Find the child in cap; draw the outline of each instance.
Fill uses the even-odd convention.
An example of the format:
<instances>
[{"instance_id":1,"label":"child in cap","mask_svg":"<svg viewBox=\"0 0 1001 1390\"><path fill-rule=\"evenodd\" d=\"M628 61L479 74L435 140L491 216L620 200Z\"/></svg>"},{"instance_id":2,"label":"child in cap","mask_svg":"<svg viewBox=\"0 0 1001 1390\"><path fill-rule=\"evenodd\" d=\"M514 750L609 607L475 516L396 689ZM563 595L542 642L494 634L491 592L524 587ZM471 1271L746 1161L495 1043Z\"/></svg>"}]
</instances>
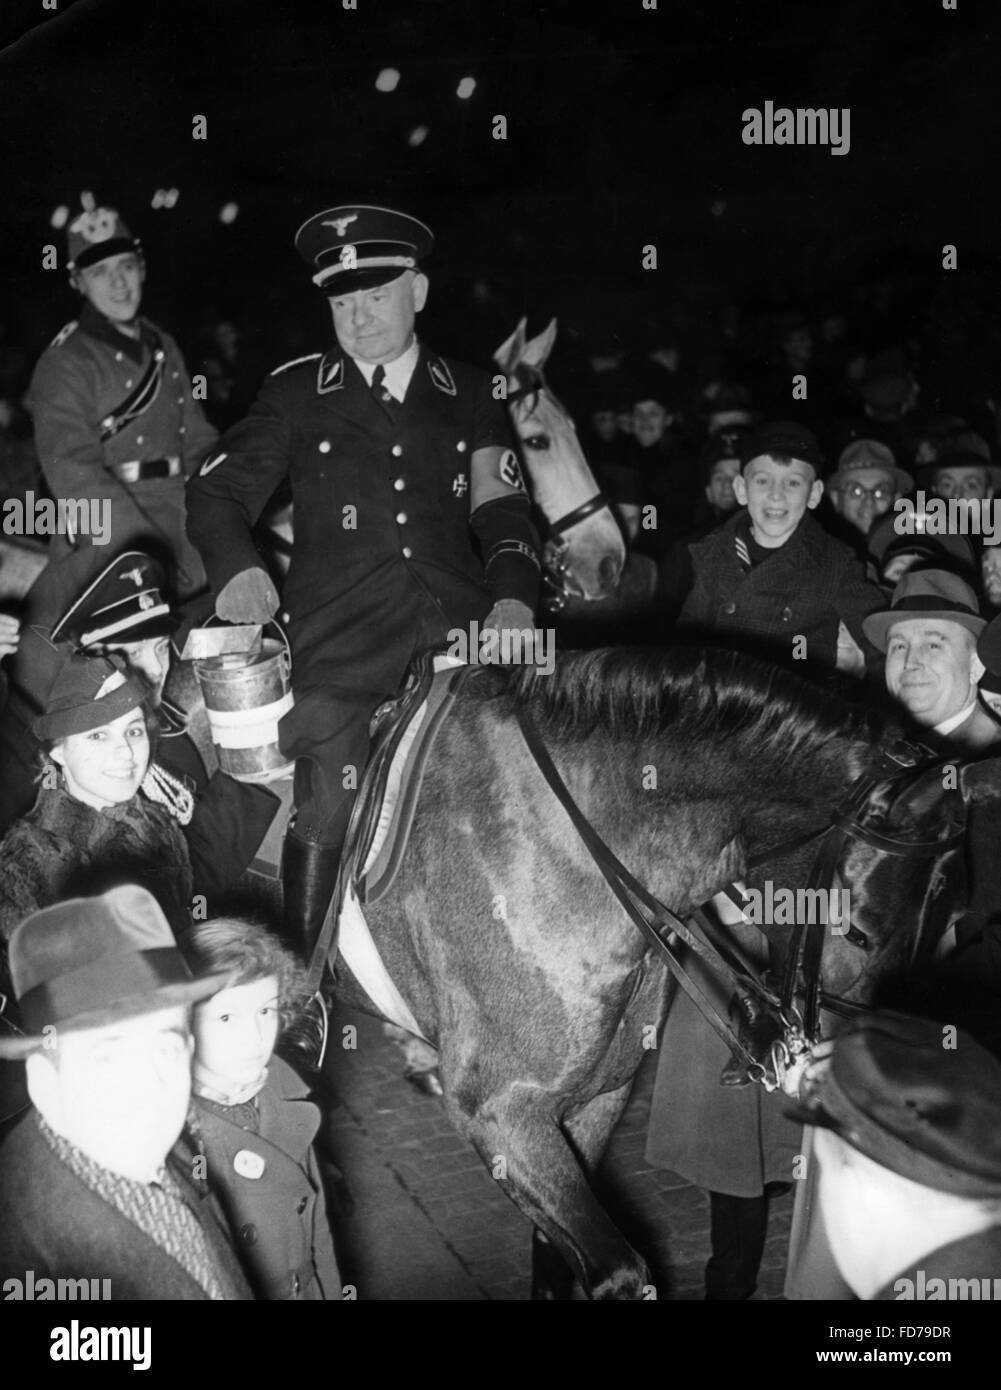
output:
<instances>
[{"instance_id":1,"label":"child in cap","mask_svg":"<svg viewBox=\"0 0 1001 1390\"><path fill-rule=\"evenodd\" d=\"M736 515L691 548L694 584L682 610L679 626L692 633L751 648L758 655L803 668L841 669L859 675L864 665L862 619L884 602L881 592L866 580L863 568L847 546L829 536L809 514L819 503L824 487L818 476L823 461L815 436L797 424L785 422L761 426L742 444L741 471L732 484L741 508Z\"/></svg>"},{"instance_id":2,"label":"child in cap","mask_svg":"<svg viewBox=\"0 0 1001 1390\"><path fill-rule=\"evenodd\" d=\"M277 1042L305 1006L305 974L295 957L262 927L233 917L195 923L182 944L186 957L196 972L227 975L228 984L194 1012L193 1112L180 1148L198 1178L197 1160L202 1157L208 1186L225 1210L249 1280L259 1298L271 1300L340 1300L341 1286L319 1169L312 1145L320 1124L319 1110L308 1098L309 1089L290 1066L273 1054Z\"/></svg>"}]
</instances>

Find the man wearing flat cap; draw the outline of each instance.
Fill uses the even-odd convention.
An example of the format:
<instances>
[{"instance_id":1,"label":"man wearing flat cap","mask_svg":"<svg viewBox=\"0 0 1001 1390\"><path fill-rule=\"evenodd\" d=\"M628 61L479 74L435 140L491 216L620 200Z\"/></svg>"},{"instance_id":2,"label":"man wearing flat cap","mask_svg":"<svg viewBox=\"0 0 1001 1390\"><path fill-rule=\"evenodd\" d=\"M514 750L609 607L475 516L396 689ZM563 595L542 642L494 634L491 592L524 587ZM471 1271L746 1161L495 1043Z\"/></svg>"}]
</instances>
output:
<instances>
[{"instance_id":1,"label":"man wearing flat cap","mask_svg":"<svg viewBox=\"0 0 1001 1390\"><path fill-rule=\"evenodd\" d=\"M142 888L127 884L97 897L71 899L30 915L16 928L10 939L10 967L24 1030L23 1037L0 1039L0 1058L24 1058L32 1107L0 1145L0 1283L9 1297L9 1279L39 1287L39 1280L92 1280L111 1300L223 1300L251 1298L216 1202L189 1171L168 1168L167 1158L185 1122L191 1087L191 1006L222 989L226 976L192 977L155 898Z\"/></svg>"},{"instance_id":2,"label":"man wearing flat cap","mask_svg":"<svg viewBox=\"0 0 1001 1390\"><path fill-rule=\"evenodd\" d=\"M199 556L184 534L185 482L218 437L194 397L185 365L174 338L140 315L145 266L142 248L115 209L96 206L92 193L82 194L83 210L71 221L67 232L70 282L85 302L79 318L65 325L36 364L28 396L41 468L52 497L108 507L110 533L96 546L91 534L55 535L50 542L49 563L28 597L29 620L48 625L85 586L110 555L129 547L155 548L166 566L172 595L182 600L205 588L205 575Z\"/></svg>"},{"instance_id":3,"label":"man wearing flat cap","mask_svg":"<svg viewBox=\"0 0 1001 1390\"><path fill-rule=\"evenodd\" d=\"M281 750L295 760L295 824L286 836L283 875L289 940L308 951L326 913L357 783L367 756L369 719L377 705L397 692L411 659L419 650L444 644L449 630L478 621L484 629L531 629L539 582L539 545L503 409L493 398L489 376L433 353L414 336L415 316L424 308L429 282L420 265L432 247L432 233L418 220L388 209L353 204L320 212L300 227L295 244L331 309L337 345L276 369L244 422L233 427L190 485L188 533L202 554L221 618L236 622L266 622L278 609L280 600L253 544L250 530L276 488L289 477L293 494L295 541L282 604L292 646L295 707L279 724Z\"/></svg>"},{"instance_id":4,"label":"man wearing flat cap","mask_svg":"<svg viewBox=\"0 0 1001 1390\"><path fill-rule=\"evenodd\" d=\"M827 480L825 485L835 511L855 532L866 538L876 520L887 513L898 498L912 492L914 484L910 475L897 467L892 451L877 440L859 439L848 445L839 457L837 470Z\"/></svg>"},{"instance_id":5,"label":"man wearing flat cap","mask_svg":"<svg viewBox=\"0 0 1001 1390\"><path fill-rule=\"evenodd\" d=\"M876 1301L994 1299L1001 1284L1001 1063L967 1033L939 1022L882 1011L859 1020L835 1041L828 1061L820 1065L805 1102L789 1116L816 1127L813 1159L819 1166L818 1201L838 1269L859 1298Z\"/></svg>"}]
</instances>

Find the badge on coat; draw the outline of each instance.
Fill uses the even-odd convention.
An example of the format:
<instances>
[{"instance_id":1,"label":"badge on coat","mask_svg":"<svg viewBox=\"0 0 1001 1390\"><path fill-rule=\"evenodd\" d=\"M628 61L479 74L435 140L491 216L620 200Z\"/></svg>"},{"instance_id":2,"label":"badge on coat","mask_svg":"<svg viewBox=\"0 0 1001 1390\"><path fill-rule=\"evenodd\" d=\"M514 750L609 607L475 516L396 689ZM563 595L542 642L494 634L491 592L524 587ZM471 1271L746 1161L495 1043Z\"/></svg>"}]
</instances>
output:
<instances>
[{"instance_id":1,"label":"badge on coat","mask_svg":"<svg viewBox=\"0 0 1001 1390\"><path fill-rule=\"evenodd\" d=\"M452 485L452 491L456 497L461 497L465 495L468 489L468 481L467 476L464 472L460 472L455 478Z\"/></svg>"},{"instance_id":2,"label":"badge on coat","mask_svg":"<svg viewBox=\"0 0 1001 1390\"><path fill-rule=\"evenodd\" d=\"M508 449L503 452L499 466L499 476L507 485L521 492L525 492L526 490L516 455L512 450Z\"/></svg>"},{"instance_id":3,"label":"badge on coat","mask_svg":"<svg viewBox=\"0 0 1001 1390\"><path fill-rule=\"evenodd\" d=\"M234 1171L240 1176L250 1180L258 1180L263 1176L265 1169L265 1161L262 1156L250 1150L242 1149L236 1153L233 1162Z\"/></svg>"}]
</instances>

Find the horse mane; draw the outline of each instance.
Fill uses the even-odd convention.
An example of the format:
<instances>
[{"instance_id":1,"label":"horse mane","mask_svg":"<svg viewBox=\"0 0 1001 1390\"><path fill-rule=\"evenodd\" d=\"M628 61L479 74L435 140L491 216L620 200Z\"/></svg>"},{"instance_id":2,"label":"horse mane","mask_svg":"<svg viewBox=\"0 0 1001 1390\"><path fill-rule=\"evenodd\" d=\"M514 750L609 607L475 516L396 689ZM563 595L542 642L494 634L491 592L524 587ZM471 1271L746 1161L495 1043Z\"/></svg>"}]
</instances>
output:
<instances>
[{"instance_id":1,"label":"horse mane","mask_svg":"<svg viewBox=\"0 0 1001 1390\"><path fill-rule=\"evenodd\" d=\"M773 757L805 761L836 748L846 754L845 743L872 745L886 729L888 721L877 712L854 705L779 668L744 655L717 649L677 647L669 649L608 648L559 654L552 674L526 665L511 674L506 692L514 705L527 704L541 730L553 741L584 739L599 731L612 740L652 741L665 736L682 743L731 743L733 753L745 752L757 761Z\"/></svg>"}]
</instances>

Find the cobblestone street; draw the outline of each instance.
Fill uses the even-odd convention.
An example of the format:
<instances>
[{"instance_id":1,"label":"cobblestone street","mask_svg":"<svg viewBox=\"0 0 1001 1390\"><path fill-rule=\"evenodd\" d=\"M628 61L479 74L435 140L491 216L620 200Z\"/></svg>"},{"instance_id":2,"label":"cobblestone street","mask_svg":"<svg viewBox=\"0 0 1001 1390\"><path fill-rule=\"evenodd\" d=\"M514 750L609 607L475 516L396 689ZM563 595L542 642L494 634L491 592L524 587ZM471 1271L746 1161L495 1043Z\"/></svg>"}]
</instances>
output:
<instances>
[{"instance_id":1,"label":"cobblestone street","mask_svg":"<svg viewBox=\"0 0 1001 1390\"><path fill-rule=\"evenodd\" d=\"M530 1226L448 1122L440 1101L423 1096L403 1080L402 1054L383 1035L378 1020L335 1006L327 1069L342 1102L332 1113L329 1129L333 1151L347 1178L356 1205L352 1215L335 1217L335 1232L343 1276L363 1300L523 1300L529 1297ZM702 1271L709 1252L707 1195L670 1172L650 1168L643 1154L656 1054L652 1053L640 1072L629 1106L612 1140L602 1174L602 1198L622 1230L648 1261L660 1300L702 1300ZM766 1250L756 1298L780 1299L792 1202L790 1194L773 1202ZM349 1022L358 1028L356 1050L340 1049L341 1029Z\"/></svg>"}]
</instances>

